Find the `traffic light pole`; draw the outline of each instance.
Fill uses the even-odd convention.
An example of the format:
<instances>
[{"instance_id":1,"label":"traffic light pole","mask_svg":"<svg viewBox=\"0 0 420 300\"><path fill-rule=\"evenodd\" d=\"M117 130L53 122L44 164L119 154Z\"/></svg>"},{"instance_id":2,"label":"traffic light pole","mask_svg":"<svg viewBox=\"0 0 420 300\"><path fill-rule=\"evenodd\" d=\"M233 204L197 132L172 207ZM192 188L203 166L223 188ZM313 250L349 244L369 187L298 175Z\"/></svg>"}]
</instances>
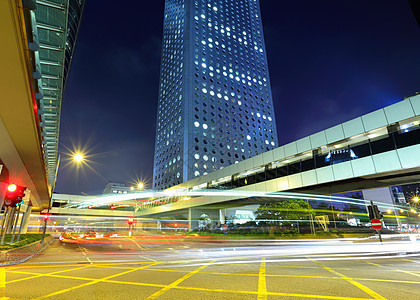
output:
<instances>
[{"instance_id":1,"label":"traffic light pole","mask_svg":"<svg viewBox=\"0 0 420 300\"><path fill-rule=\"evenodd\" d=\"M5 208L4 214L2 219L1 232L1 245L5 244L4 243L6 229L4 228L5 226L6 223L7 225L6 219L8 216L9 207L7 205Z\"/></svg>"},{"instance_id":2,"label":"traffic light pole","mask_svg":"<svg viewBox=\"0 0 420 300\"><path fill-rule=\"evenodd\" d=\"M15 223L12 230L13 230L11 241L10 243L13 243L14 241L15 234L17 225L19 219L20 209L21 206L19 205L16 209L16 214L17 212L16 216Z\"/></svg>"}]
</instances>

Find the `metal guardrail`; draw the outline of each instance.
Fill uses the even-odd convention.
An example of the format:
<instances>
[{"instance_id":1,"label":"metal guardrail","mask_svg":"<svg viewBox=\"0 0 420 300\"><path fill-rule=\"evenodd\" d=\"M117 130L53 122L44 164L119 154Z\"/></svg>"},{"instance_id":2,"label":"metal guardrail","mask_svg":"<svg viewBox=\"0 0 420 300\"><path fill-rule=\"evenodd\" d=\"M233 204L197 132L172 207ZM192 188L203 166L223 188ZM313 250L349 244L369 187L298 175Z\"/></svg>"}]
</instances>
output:
<instances>
[{"instance_id":1,"label":"metal guardrail","mask_svg":"<svg viewBox=\"0 0 420 300\"><path fill-rule=\"evenodd\" d=\"M41 244L41 241L35 242L26 246L21 247L1 252L0 255L0 266L5 266L17 264L22 263L26 261L45 250L54 240L54 237L50 236L44 239L44 244Z\"/></svg>"}]
</instances>

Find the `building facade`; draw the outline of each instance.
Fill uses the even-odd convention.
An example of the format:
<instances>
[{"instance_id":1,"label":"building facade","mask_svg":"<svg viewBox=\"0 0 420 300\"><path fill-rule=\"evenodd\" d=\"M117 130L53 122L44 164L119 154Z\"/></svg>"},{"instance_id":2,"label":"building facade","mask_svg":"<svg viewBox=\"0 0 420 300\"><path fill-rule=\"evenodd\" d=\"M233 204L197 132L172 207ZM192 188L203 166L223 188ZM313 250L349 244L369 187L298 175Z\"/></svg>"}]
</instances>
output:
<instances>
[{"instance_id":1,"label":"building facade","mask_svg":"<svg viewBox=\"0 0 420 300\"><path fill-rule=\"evenodd\" d=\"M33 41L29 48L34 49L34 63L37 67L36 86L36 98L39 103L39 123L42 130L44 157L47 165L46 169L49 181L52 186L54 185L57 167L58 157L58 150L59 130L61 111L61 106L65 88L72 59L85 3L85 0L52 0L48 1L36 1L36 8L30 12L30 22L32 29L33 36L29 39Z\"/></svg>"},{"instance_id":2,"label":"building facade","mask_svg":"<svg viewBox=\"0 0 420 300\"><path fill-rule=\"evenodd\" d=\"M217 0L213 1L201 0L166 0L165 5L158 111L155 146L153 189L163 189L211 172L277 147L277 136L259 3L257 0Z\"/></svg>"},{"instance_id":3,"label":"building facade","mask_svg":"<svg viewBox=\"0 0 420 300\"><path fill-rule=\"evenodd\" d=\"M129 186L128 184L119 182L113 182L109 181L105 186L103 192L103 194L113 194L117 193L119 194L123 193L125 194L133 191L134 189L134 188Z\"/></svg>"}]
</instances>

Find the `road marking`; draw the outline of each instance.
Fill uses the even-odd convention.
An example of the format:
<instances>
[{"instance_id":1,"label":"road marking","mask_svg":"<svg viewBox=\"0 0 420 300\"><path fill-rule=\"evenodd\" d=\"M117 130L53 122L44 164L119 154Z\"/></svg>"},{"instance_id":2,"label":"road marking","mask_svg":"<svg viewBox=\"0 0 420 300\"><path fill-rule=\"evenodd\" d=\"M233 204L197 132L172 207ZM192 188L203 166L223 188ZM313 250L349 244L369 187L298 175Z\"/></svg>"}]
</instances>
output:
<instances>
[{"instance_id":1,"label":"road marking","mask_svg":"<svg viewBox=\"0 0 420 300\"><path fill-rule=\"evenodd\" d=\"M5 291L6 293L6 268L4 267L0 267L0 299L9 299L4 296L6 296Z\"/></svg>"},{"instance_id":2,"label":"road marking","mask_svg":"<svg viewBox=\"0 0 420 300\"><path fill-rule=\"evenodd\" d=\"M382 267L384 266L374 263L361 260L357 260L360 261L361 261L367 264L374 265L375 266Z\"/></svg>"},{"instance_id":3,"label":"road marking","mask_svg":"<svg viewBox=\"0 0 420 300\"><path fill-rule=\"evenodd\" d=\"M122 267L116 266L102 265L93 264L92 267L100 268L111 269L133 269L136 267Z\"/></svg>"},{"instance_id":4,"label":"road marking","mask_svg":"<svg viewBox=\"0 0 420 300\"><path fill-rule=\"evenodd\" d=\"M419 264L420 262L420 261L413 260L409 259L403 259L401 260L412 262Z\"/></svg>"},{"instance_id":5,"label":"road marking","mask_svg":"<svg viewBox=\"0 0 420 300\"><path fill-rule=\"evenodd\" d=\"M183 273L187 273L191 271L182 270L178 270L166 269L152 268L147 269L150 270L157 271L168 272L172 272ZM206 272L201 272L204 273L208 273Z\"/></svg>"},{"instance_id":6,"label":"road marking","mask_svg":"<svg viewBox=\"0 0 420 300\"><path fill-rule=\"evenodd\" d=\"M6 272L19 274L36 275L28 277L9 281L6 283L12 283L44 276L49 277L68 279L73 279L91 281L96 280L93 278L81 277L64 275L60 275L49 273L41 273L21 271L11 270L6 270ZM348 280L340 276L340 277L319 276L315 275L301 275L279 274L273 275L265 274L266 277L276 277L299 278L325 279ZM420 282L414 281L408 281L385 279L361 278L353 278L353 280L363 281L384 282L397 283L414 284L418 285ZM258 274L250 274L230 273L208 272L199 272L202 274L218 275L227 276L248 276L255 277L260 275ZM147 270L153 271L174 272L183 273L187 273L190 271L176 270L167 270L161 269L149 268ZM130 282L112 280L102 280L103 282L107 282L127 284L135 284ZM157 284L151 284L151 286L165 287L167 285ZM76 269L69 269L67 270L57 271L61 273L69 271ZM147 283L137 283L140 285L150 285ZM84 268L95 266L95 265L83 267Z\"/></svg>"},{"instance_id":7,"label":"road marking","mask_svg":"<svg viewBox=\"0 0 420 300\"><path fill-rule=\"evenodd\" d=\"M60 273L77 270L84 269L90 266L86 266L80 267L80 266L76 268L75 268L58 271L49 273L41 273L31 272L19 271L7 270L7 272L21 274L33 275L35 276L24 277L26 278L21 278L5 282L8 283L6 284L22 281L32 279L45 276L53 276Z\"/></svg>"},{"instance_id":8,"label":"road marking","mask_svg":"<svg viewBox=\"0 0 420 300\"><path fill-rule=\"evenodd\" d=\"M367 281L383 282L398 283L415 284L420 284L420 282L416 281L404 281L400 280L384 279L379 279L361 278L353 278L354 280Z\"/></svg>"},{"instance_id":9,"label":"road marking","mask_svg":"<svg viewBox=\"0 0 420 300\"><path fill-rule=\"evenodd\" d=\"M420 274L417 274L413 272L399 269L394 268L387 266L383 266L378 264L367 262L365 262L365 263L377 266L384 268L386 268L393 271L396 271L412 275L418 277L420 277ZM411 261L411 260L406 259L402 259L402 260Z\"/></svg>"},{"instance_id":10,"label":"road marking","mask_svg":"<svg viewBox=\"0 0 420 300\"><path fill-rule=\"evenodd\" d=\"M92 262L84 251L82 251L83 254L86 258L89 263L92 264Z\"/></svg>"},{"instance_id":11,"label":"road marking","mask_svg":"<svg viewBox=\"0 0 420 300\"><path fill-rule=\"evenodd\" d=\"M358 282L357 282L351 278L348 277L322 264L317 261L312 259L312 261L323 267L326 270L341 277L350 283L354 285L365 292L371 296L375 299L387 299L367 287Z\"/></svg>"},{"instance_id":12,"label":"road marking","mask_svg":"<svg viewBox=\"0 0 420 300\"><path fill-rule=\"evenodd\" d=\"M150 266L152 266L159 263L154 263L134 269L125 271L117 274L112 275L99 279L95 279L90 282L89 282L75 286L65 289L54 292L34 299L42 299L47 298L61 294L70 291L83 287L95 284L102 281L129 273L134 271L144 269Z\"/></svg>"},{"instance_id":13,"label":"road marking","mask_svg":"<svg viewBox=\"0 0 420 300\"><path fill-rule=\"evenodd\" d=\"M349 297L331 296L319 295L305 294L285 293L267 292L267 295L283 296L290 297L294 297L323 299L344 300L373 300L370 298L361 298ZM257 294L258 296L258 292L252 291L230 290L216 289L212 289L193 287L176 286L175 289L192 290L200 291L217 292L227 293L242 294Z\"/></svg>"},{"instance_id":14,"label":"road marking","mask_svg":"<svg viewBox=\"0 0 420 300\"><path fill-rule=\"evenodd\" d=\"M75 268L58 271L49 273L43 273L29 272L21 271L7 270L7 272L13 273L30 275L34 275L35 276L31 276L14 280L6 282L8 283L6 284L22 281L32 279L40 277L45 277L43 276L51 277L60 276L55 274L57 274L70 271L77 270L89 267L90 266L84 266L80 267L80 266L76 268ZM65 276L63 277L67 277L69 276Z\"/></svg>"},{"instance_id":15,"label":"road marking","mask_svg":"<svg viewBox=\"0 0 420 300\"><path fill-rule=\"evenodd\" d=\"M78 243L78 246L82 253L86 258L89 263L92 264L92 262L89 258L86 253L85 253L87 249L83 247L81 247Z\"/></svg>"},{"instance_id":16,"label":"road marking","mask_svg":"<svg viewBox=\"0 0 420 300\"><path fill-rule=\"evenodd\" d=\"M420 274L417 274L410 271L408 271L397 269L393 269L393 270L401 272L412 275L418 277L420 277Z\"/></svg>"},{"instance_id":17,"label":"road marking","mask_svg":"<svg viewBox=\"0 0 420 300\"><path fill-rule=\"evenodd\" d=\"M322 299L341 300L373 300L370 298L360 298L350 297L330 296L318 295L302 294L284 293L280 293L270 292L267 294L271 295L275 295L291 297L310 298L314 299L314 298L318 299Z\"/></svg>"},{"instance_id":18,"label":"road marking","mask_svg":"<svg viewBox=\"0 0 420 300\"><path fill-rule=\"evenodd\" d=\"M265 258L262 258L261 261L259 273L258 284L258 300L266 300L267 298L267 291L266 280L266 276L265 271L266 273L266 267Z\"/></svg>"},{"instance_id":19,"label":"road marking","mask_svg":"<svg viewBox=\"0 0 420 300\"><path fill-rule=\"evenodd\" d=\"M6 268L4 267L0 267L0 288L5 288L6 286Z\"/></svg>"},{"instance_id":20,"label":"road marking","mask_svg":"<svg viewBox=\"0 0 420 300\"><path fill-rule=\"evenodd\" d=\"M138 244L134 239L130 238L127 238L131 241L135 244L136 244L139 249L143 251L147 250L146 249L146 248ZM140 257L144 259L145 259L156 262L156 260L140 255L137 255Z\"/></svg>"},{"instance_id":21,"label":"road marking","mask_svg":"<svg viewBox=\"0 0 420 300\"><path fill-rule=\"evenodd\" d=\"M197 273L206 267L207 265L199 267L200 268L187 274L173 283L169 285L147 283L131 282L112 280L111 278L125 274L135 270L148 268L148 266L143 266L140 268L132 269L100 279L96 279L80 277L60 275L51 273L43 274L20 271L8 271L6 272L29 274L38 274L34 277L46 276L51 277L75 279L90 281L89 282L51 294L38 298L39 299L46 298L82 287L91 285L100 282L107 282L116 284L160 287L166 291L172 288L175 289L217 292L239 294L254 294L258 296L262 294L259 288L258 292L255 291L225 290L221 289L212 289L193 287L178 286L179 283ZM267 292L267 295L294 297L318 299L346 300L355 299L361 300L370 298L361 298L347 297L331 296L319 295L305 294L285 293ZM266 275L264 276L290 276L288 275L269 275L265 274L265 270L261 270L261 265L259 270ZM348 278L344 278L340 274L340 277L333 277L335 279L344 280L348 280ZM71 269L58 271L52 273L59 273L68 271ZM260 274L248 274L251 276L260 276ZM81 268L92 267L90 266L78 267ZM210 272L202 272L208 274L213 274ZM295 275L292 277L303 277L301 276ZM369 279L357 279L360 280L371 280ZM239 275L237 274L226 274L229 275ZM403 282L406 283L415 283L413 282ZM149 271L154 269L145 269ZM155 265L154 264L150 264L149 266ZM373 278L372 281L376 281ZM327 278L332 278L330 277L324 277Z\"/></svg>"},{"instance_id":22,"label":"road marking","mask_svg":"<svg viewBox=\"0 0 420 300\"><path fill-rule=\"evenodd\" d=\"M175 287L182 282L187 279L201 271L201 270L205 268L213 262L208 263L210 264L200 266L200 267L195 270L190 272L172 283L169 285L158 291L146 298L147 299L155 299L170 289L174 288Z\"/></svg>"}]
</instances>

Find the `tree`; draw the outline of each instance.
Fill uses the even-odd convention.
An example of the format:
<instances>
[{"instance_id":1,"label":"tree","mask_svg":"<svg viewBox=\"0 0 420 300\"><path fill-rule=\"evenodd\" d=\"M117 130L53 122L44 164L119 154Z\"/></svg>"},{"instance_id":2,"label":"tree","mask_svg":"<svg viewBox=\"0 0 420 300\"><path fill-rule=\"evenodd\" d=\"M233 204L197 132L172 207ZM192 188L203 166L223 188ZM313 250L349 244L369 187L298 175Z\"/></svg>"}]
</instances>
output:
<instances>
[{"instance_id":1,"label":"tree","mask_svg":"<svg viewBox=\"0 0 420 300\"><path fill-rule=\"evenodd\" d=\"M291 223L287 220L294 220L307 219L309 214L313 214L314 210L308 204L305 200L288 199L278 202L260 205L256 212L256 220L266 220L270 223L279 223L275 221L283 221L286 223Z\"/></svg>"}]
</instances>

